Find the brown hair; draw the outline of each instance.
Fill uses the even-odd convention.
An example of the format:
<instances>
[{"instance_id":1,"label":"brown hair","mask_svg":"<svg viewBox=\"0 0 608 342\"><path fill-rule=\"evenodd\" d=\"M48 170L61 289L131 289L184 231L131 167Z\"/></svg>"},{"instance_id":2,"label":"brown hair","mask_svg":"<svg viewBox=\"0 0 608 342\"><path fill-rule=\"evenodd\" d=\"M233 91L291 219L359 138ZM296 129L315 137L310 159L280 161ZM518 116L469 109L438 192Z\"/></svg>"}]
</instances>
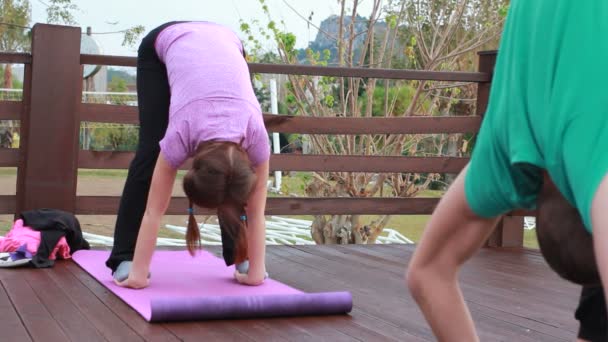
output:
<instances>
[{"instance_id":1,"label":"brown hair","mask_svg":"<svg viewBox=\"0 0 608 342\"><path fill-rule=\"evenodd\" d=\"M239 263L247 259L247 245L246 228L247 222L244 218L247 201L256 181L256 176L246 153L239 145L231 142L204 142L199 145L193 160L192 167L183 178L183 188L189 200L190 209L186 239L189 252L192 256L195 250L200 247L200 233L192 209L194 205L217 210L217 214L221 230L228 234L235 241L235 250L234 261Z\"/></svg>"},{"instance_id":2,"label":"brown hair","mask_svg":"<svg viewBox=\"0 0 608 342\"><path fill-rule=\"evenodd\" d=\"M564 198L548 177L545 177L544 186L538 198L538 212L536 225L537 237L541 252L551 268L563 278L580 285L600 285L600 278L595 259L592 236L586 231L579 212Z\"/></svg>"}]
</instances>

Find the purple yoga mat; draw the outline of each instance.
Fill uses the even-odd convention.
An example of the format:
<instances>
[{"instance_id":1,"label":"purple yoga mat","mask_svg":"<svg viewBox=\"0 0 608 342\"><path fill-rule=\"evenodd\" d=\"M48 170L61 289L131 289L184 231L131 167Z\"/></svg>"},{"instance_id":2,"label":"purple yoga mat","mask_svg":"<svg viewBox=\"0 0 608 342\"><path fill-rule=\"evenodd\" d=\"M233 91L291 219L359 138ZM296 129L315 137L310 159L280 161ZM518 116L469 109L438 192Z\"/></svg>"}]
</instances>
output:
<instances>
[{"instance_id":1,"label":"purple yoga mat","mask_svg":"<svg viewBox=\"0 0 608 342\"><path fill-rule=\"evenodd\" d=\"M201 251L193 258L185 251L156 251L152 260L150 271L152 275L150 286L142 290L126 289L115 285L109 270L105 265L109 251L82 250L74 253L73 260L102 284L140 314L146 320L152 322L265 317L338 314L349 313L352 308L352 295L346 292L308 293L303 292L268 278L263 285L253 287L239 284L233 277L234 267L226 267L224 261L205 251Z\"/></svg>"}]
</instances>

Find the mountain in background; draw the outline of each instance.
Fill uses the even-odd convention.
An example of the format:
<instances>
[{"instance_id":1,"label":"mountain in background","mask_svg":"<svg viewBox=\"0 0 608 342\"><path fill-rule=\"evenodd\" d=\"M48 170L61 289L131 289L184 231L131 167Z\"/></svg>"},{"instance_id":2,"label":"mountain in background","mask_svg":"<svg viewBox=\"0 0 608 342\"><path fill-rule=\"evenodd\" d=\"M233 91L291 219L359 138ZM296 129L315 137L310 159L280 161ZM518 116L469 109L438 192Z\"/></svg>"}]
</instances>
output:
<instances>
[{"instance_id":1,"label":"mountain in background","mask_svg":"<svg viewBox=\"0 0 608 342\"><path fill-rule=\"evenodd\" d=\"M336 15L332 15L321 22L319 31L314 41L311 41L307 47L316 52L321 52L327 49L330 51L330 56L329 64L338 64L338 59L337 42L340 16ZM358 61L365 42L366 34L368 28L369 22L367 18L360 16L356 16L353 30L354 42L353 40L354 61ZM374 30L377 42L383 38L387 28L386 22L382 21L377 21L374 26ZM344 28L343 33L345 42L348 42L351 36L350 27L352 20L350 16L343 17L343 24ZM307 64L306 49L298 49L298 58L302 64ZM401 51L397 47L396 51Z\"/></svg>"},{"instance_id":2,"label":"mountain in background","mask_svg":"<svg viewBox=\"0 0 608 342\"><path fill-rule=\"evenodd\" d=\"M135 74L132 74L124 70L117 69L115 68L109 67L107 70L107 82L110 83L114 77L123 79L126 83L128 85L135 84L136 82Z\"/></svg>"}]
</instances>

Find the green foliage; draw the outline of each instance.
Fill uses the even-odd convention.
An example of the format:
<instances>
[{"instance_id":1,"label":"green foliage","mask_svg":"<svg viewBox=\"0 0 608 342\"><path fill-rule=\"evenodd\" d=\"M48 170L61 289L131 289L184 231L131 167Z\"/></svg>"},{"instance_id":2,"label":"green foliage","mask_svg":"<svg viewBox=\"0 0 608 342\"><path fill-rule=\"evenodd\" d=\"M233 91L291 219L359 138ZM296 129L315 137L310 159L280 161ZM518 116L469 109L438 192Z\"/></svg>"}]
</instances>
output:
<instances>
[{"instance_id":1,"label":"green foliage","mask_svg":"<svg viewBox=\"0 0 608 342\"><path fill-rule=\"evenodd\" d=\"M295 53L296 36L293 33L289 32L278 32L277 36L276 37L277 41L284 49L286 53L290 55L294 55Z\"/></svg>"},{"instance_id":2,"label":"green foliage","mask_svg":"<svg viewBox=\"0 0 608 342\"><path fill-rule=\"evenodd\" d=\"M139 126L129 125L105 124L95 124L95 126L89 128L90 132L90 149L95 150L132 151L136 149L138 140L139 130Z\"/></svg>"},{"instance_id":3,"label":"green foliage","mask_svg":"<svg viewBox=\"0 0 608 342\"><path fill-rule=\"evenodd\" d=\"M124 31L124 35L123 39L122 46L134 46L137 42L139 37L144 33L145 29L145 27L141 25L137 25Z\"/></svg>"},{"instance_id":4,"label":"green foliage","mask_svg":"<svg viewBox=\"0 0 608 342\"><path fill-rule=\"evenodd\" d=\"M505 18L507 16L509 7L509 4L505 4L498 9L498 13L500 17Z\"/></svg>"},{"instance_id":5,"label":"green foliage","mask_svg":"<svg viewBox=\"0 0 608 342\"><path fill-rule=\"evenodd\" d=\"M111 67L108 67L107 72L107 76L106 76L108 80L111 80L116 77L121 78L125 80L127 84L134 84L136 83L136 79L135 75L120 69L115 68Z\"/></svg>"},{"instance_id":6,"label":"green foliage","mask_svg":"<svg viewBox=\"0 0 608 342\"><path fill-rule=\"evenodd\" d=\"M108 90L112 92L126 92L128 89L126 80L120 77L114 75L108 85Z\"/></svg>"},{"instance_id":7,"label":"green foliage","mask_svg":"<svg viewBox=\"0 0 608 342\"><path fill-rule=\"evenodd\" d=\"M48 7L46 8L47 16L47 22L53 24L59 24L76 25L77 22L74 16L74 12L79 11L79 7L70 0L46 0Z\"/></svg>"},{"instance_id":8,"label":"green foliage","mask_svg":"<svg viewBox=\"0 0 608 342\"><path fill-rule=\"evenodd\" d=\"M0 51L27 51L30 49L31 31L29 28L30 22L31 5L29 0L2 0L0 3L0 22L4 23L0 28ZM81 10L72 0L37 0L42 4L46 6L47 19L47 23L53 24L78 25L74 13ZM116 33L124 33L122 46L134 46L145 29L143 25L138 25Z\"/></svg>"},{"instance_id":9,"label":"green foliage","mask_svg":"<svg viewBox=\"0 0 608 342\"><path fill-rule=\"evenodd\" d=\"M29 1L25 0L3 0L0 4L0 21L6 24L0 26L0 50L13 52L28 51L30 47L29 40L29 30L28 28L30 20L30 14L31 10Z\"/></svg>"},{"instance_id":10,"label":"green foliage","mask_svg":"<svg viewBox=\"0 0 608 342\"><path fill-rule=\"evenodd\" d=\"M394 116L402 116L406 111L411 102L416 91L416 89L410 85L403 85L401 86L391 86L388 90L388 101L389 109L385 108L386 87L380 86L374 88L372 107L372 116L377 117L385 116L387 112L388 112ZM362 111L366 109L367 103L364 98L360 98L362 109Z\"/></svg>"},{"instance_id":11,"label":"green foliage","mask_svg":"<svg viewBox=\"0 0 608 342\"><path fill-rule=\"evenodd\" d=\"M254 92L258 101L259 102L262 109L262 111L266 112L270 111L270 92L266 86L263 85L259 87L255 86L254 87Z\"/></svg>"}]
</instances>

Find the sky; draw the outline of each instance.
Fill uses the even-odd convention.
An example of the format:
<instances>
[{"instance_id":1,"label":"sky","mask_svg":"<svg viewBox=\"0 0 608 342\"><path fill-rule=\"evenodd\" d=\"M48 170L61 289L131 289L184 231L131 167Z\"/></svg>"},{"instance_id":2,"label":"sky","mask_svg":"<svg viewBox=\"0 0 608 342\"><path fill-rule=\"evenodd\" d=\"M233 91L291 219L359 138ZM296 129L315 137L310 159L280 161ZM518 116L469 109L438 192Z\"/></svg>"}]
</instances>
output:
<instances>
[{"instance_id":1,"label":"sky","mask_svg":"<svg viewBox=\"0 0 608 342\"><path fill-rule=\"evenodd\" d=\"M96 41L102 46L102 54L130 56L136 55L137 46L131 47L121 47L123 34L94 34L96 33L117 31L137 25L145 25L146 33L163 23L175 20L203 20L216 22L231 27L241 38L245 38L239 28L240 18L249 23L256 19L265 25L268 21L262 10L259 0L71 0L81 9L74 14L84 33L87 26L91 27ZM285 22L287 30L295 34L298 48L305 47L316 37L317 30L298 15L298 13L306 18L314 11L312 23L318 26L322 20L333 14L337 14L341 11L337 0L266 0L274 21L278 23L281 19ZM32 23L46 22L46 7L43 0L32 0ZM360 15L367 16L371 12L372 0L362 0L358 6Z\"/></svg>"}]
</instances>

